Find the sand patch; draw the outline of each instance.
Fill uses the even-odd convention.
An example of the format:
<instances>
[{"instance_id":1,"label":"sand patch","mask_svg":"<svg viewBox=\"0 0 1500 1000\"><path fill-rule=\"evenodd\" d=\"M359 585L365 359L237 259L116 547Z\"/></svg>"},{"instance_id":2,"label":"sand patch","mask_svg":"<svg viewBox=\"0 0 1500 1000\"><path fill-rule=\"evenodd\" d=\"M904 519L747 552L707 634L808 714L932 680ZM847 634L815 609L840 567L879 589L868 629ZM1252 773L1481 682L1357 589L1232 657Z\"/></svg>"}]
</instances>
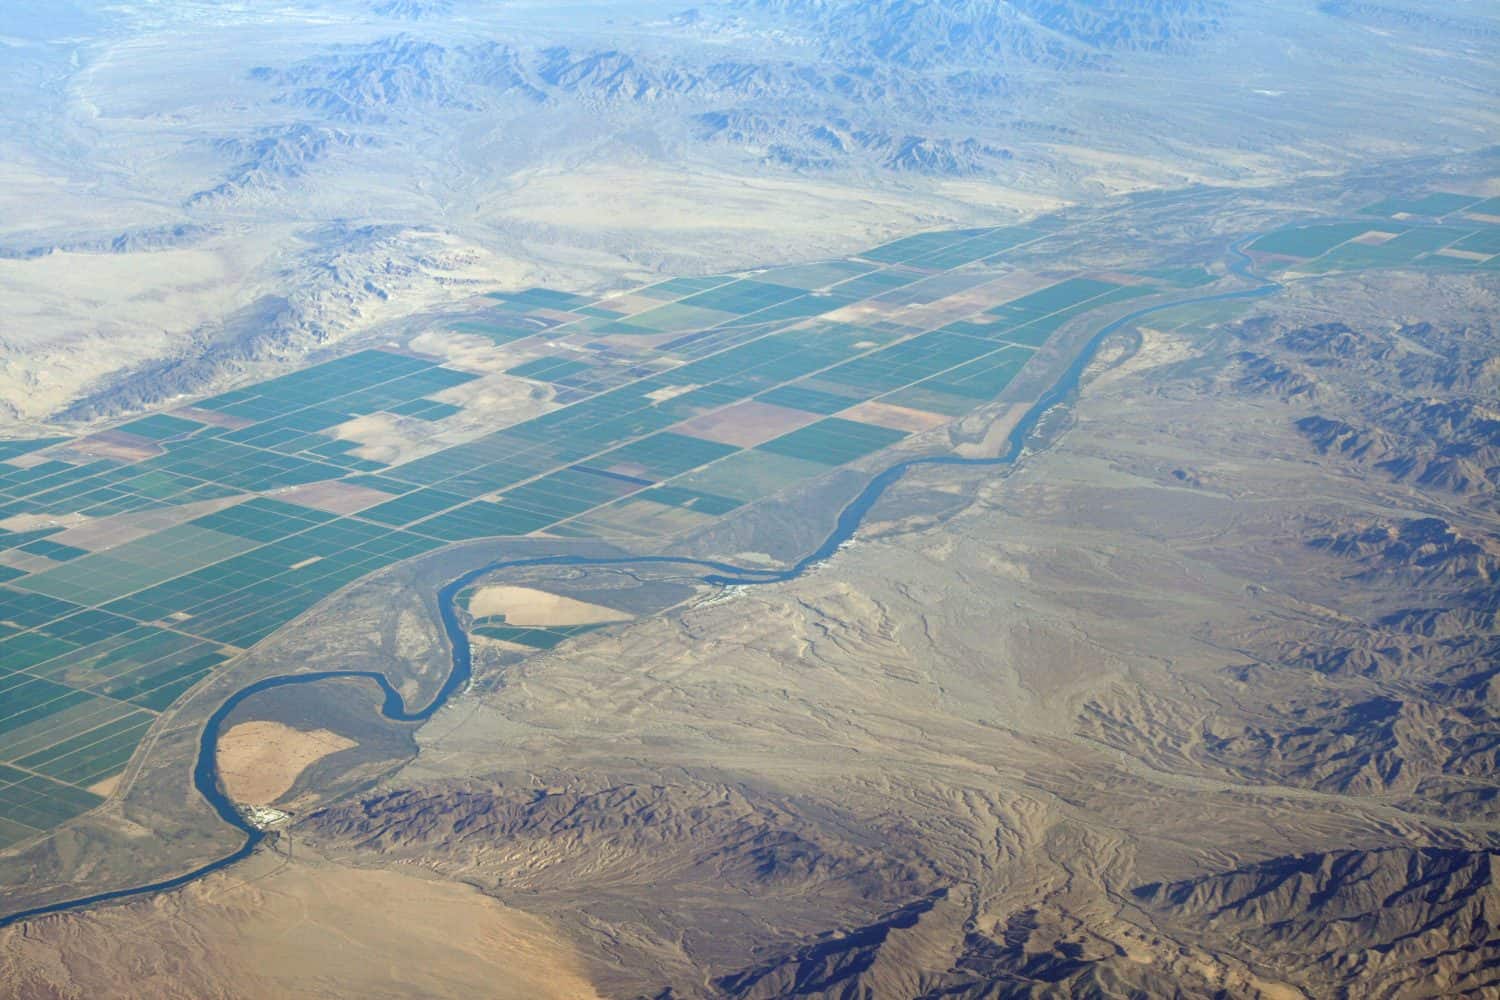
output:
<instances>
[{"instance_id":1,"label":"sand patch","mask_svg":"<svg viewBox=\"0 0 1500 1000\"><path fill-rule=\"evenodd\" d=\"M123 777L123 772L102 780L88 787L87 791L100 796L107 797L112 794L118 787Z\"/></svg>"},{"instance_id":2,"label":"sand patch","mask_svg":"<svg viewBox=\"0 0 1500 1000\"><path fill-rule=\"evenodd\" d=\"M357 442L358 446L348 452L357 457L392 465L401 464L433 449L431 440L416 440L410 434L410 428L403 429L401 418L391 414L380 412L354 418L331 429L329 433L336 439Z\"/></svg>"},{"instance_id":3,"label":"sand patch","mask_svg":"<svg viewBox=\"0 0 1500 1000\"><path fill-rule=\"evenodd\" d=\"M1198 351L1193 341L1186 337L1175 336L1170 332L1151 327L1142 326L1138 328L1140 343L1135 353L1121 362L1094 376L1093 383L1100 386L1107 385L1149 369L1185 361L1195 356Z\"/></svg>"},{"instance_id":4,"label":"sand patch","mask_svg":"<svg viewBox=\"0 0 1500 1000\"><path fill-rule=\"evenodd\" d=\"M662 387L646 394L646 398L650 399L654 402L664 402L686 394L701 387L696 384L686 384Z\"/></svg>"},{"instance_id":5,"label":"sand patch","mask_svg":"<svg viewBox=\"0 0 1500 1000\"><path fill-rule=\"evenodd\" d=\"M1028 403L1016 403L1002 410L991 420L977 440L968 441L955 445L953 451L965 458L996 458L1004 453L1011 433L1032 404ZM960 423L960 432L965 431L972 417Z\"/></svg>"},{"instance_id":6,"label":"sand patch","mask_svg":"<svg viewBox=\"0 0 1500 1000\"><path fill-rule=\"evenodd\" d=\"M565 597L536 589L509 585L494 585L479 588L469 599L468 610L476 618L504 615L507 624L522 627L542 627L629 621L633 616L618 610Z\"/></svg>"},{"instance_id":7,"label":"sand patch","mask_svg":"<svg viewBox=\"0 0 1500 1000\"><path fill-rule=\"evenodd\" d=\"M549 921L505 906L466 885L425 879L404 873L296 861L270 872L241 869L215 874L175 892L0 932L0 980L11 984L4 992L14 996L161 997L233 996L239 998L330 997L483 997L492 1000L598 1000L575 949Z\"/></svg>"},{"instance_id":8,"label":"sand patch","mask_svg":"<svg viewBox=\"0 0 1500 1000\"><path fill-rule=\"evenodd\" d=\"M254 805L268 805L284 795L308 766L336 752L356 745L354 741L326 729L303 731L271 720L254 720L235 725L220 736L217 752L219 770L225 790L237 802Z\"/></svg>"}]
</instances>

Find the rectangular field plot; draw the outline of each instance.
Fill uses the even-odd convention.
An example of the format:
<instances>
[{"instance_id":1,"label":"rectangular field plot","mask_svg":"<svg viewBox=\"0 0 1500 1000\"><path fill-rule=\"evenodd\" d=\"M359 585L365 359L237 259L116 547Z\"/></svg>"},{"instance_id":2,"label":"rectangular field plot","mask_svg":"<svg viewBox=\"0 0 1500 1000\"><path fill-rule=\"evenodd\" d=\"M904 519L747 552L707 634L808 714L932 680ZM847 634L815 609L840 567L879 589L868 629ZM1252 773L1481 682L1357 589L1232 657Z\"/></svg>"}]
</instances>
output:
<instances>
[{"instance_id":1,"label":"rectangular field plot","mask_svg":"<svg viewBox=\"0 0 1500 1000\"><path fill-rule=\"evenodd\" d=\"M501 345L532 336L543 331L546 327L541 324L524 322L517 318L498 318L491 320L472 320L452 322L447 328L456 333L484 337L497 345Z\"/></svg>"},{"instance_id":2,"label":"rectangular field plot","mask_svg":"<svg viewBox=\"0 0 1500 1000\"><path fill-rule=\"evenodd\" d=\"M922 272L898 267L887 267L845 281L833 286L832 290L857 300L873 297L916 282L928 276Z\"/></svg>"},{"instance_id":3,"label":"rectangular field plot","mask_svg":"<svg viewBox=\"0 0 1500 1000\"><path fill-rule=\"evenodd\" d=\"M711 328L736 317L737 313L711 308L706 308L682 302L664 305L629 317L620 322L620 332L665 333Z\"/></svg>"},{"instance_id":4,"label":"rectangular field plot","mask_svg":"<svg viewBox=\"0 0 1500 1000\"><path fill-rule=\"evenodd\" d=\"M1412 255L1440 249L1456 242L1471 232L1471 230L1450 227L1422 226L1406 230L1382 245L1382 247Z\"/></svg>"},{"instance_id":5,"label":"rectangular field plot","mask_svg":"<svg viewBox=\"0 0 1500 1000\"><path fill-rule=\"evenodd\" d=\"M154 440L159 440L187 435L202 429L205 425L188 419L165 414L155 414L121 425L117 429L121 431Z\"/></svg>"},{"instance_id":6,"label":"rectangular field plot","mask_svg":"<svg viewBox=\"0 0 1500 1000\"><path fill-rule=\"evenodd\" d=\"M547 356L507 369L505 374L541 381L554 381L589 369L590 365L575 358L560 356Z\"/></svg>"},{"instance_id":7,"label":"rectangular field plot","mask_svg":"<svg viewBox=\"0 0 1500 1000\"><path fill-rule=\"evenodd\" d=\"M412 532L444 542L452 542L498 536L524 536L557 522L558 517L499 503L478 501L437 516L414 526Z\"/></svg>"},{"instance_id":8,"label":"rectangular field plot","mask_svg":"<svg viewBox=\"0 0 1500 1000\"><path fill-rule=\"evenodd\" d=\"M590 305L594 299L585 296L543 288L530 288L519 292L491 293L490 297L503 302L510 306L526 310L540 308L568 311Z\"/></svg>"},{"instance_id":9,"label":"rectangular field plot","mask_svg":"<svg viewBox=\"0 0 1500 1000\"><path fill-rule=\"evenodd\" d=\"M1250 245L1251 250L1262 253L1311 258L1320 256L1340 245L1375 228L1371 223L1335 223L1285 228L1263 236Z\"/></svg>"},{"instance_id":10,"label":"rectangular field plot","mask_svg":"<svg viewBox=\"0 0 1500 1000\"><path fill-rule=\"evenodd\" d=\"M656 481L670 478L727 456L737 450L734 446L668 432L663 432L607 453L593 460L592 464L604 469L619 471Z\"/></svg>"},{"instance_id":11,"label":"rectangular field plot","mask_svg":"<svg viewBox=\"0 0 1500 1000\"><path fill-rule=\"evenodd\" d=\"M0 440L0 461L12 459L69 440L68 438L53 437L51 438L7 440Z\"/></svg>"},{"instance_id":12,"label":"rectangular field plot","mask_svg":"<svg viewBox=\"0 0 1500 1000\"><path fill-rule=\"evenodd\" d=\"M81 604L101 604L190 572L255 547L253 540L187 525L180 525L153 536L120 546L107 552L88 556L18 581L16 586Z\"/></svg>"},{"instance_id":13,"label":"rectangular field plot","mask_svg":"<svg viewBox=\"0 0 1500 1000\"><path fill-rule=\"evenodd\" d=\"M1039 238L1044 233L1024 227L1011 227L986 231L974 237L929 253L906 259L904 263L908 266L936 269L954 268L982 260L989 260L1002 256L1004 251Z\"/></svg>"},{"instance_id":14,"label":"rectangular field plot","mask_svg":"<svg viewBox=\"0 0 1500 1000\"><path fill-rule=\"evenodd\" d=\"M735 454L704 469L690 473L666 485L748 502L757 500L826 473L829 468L824 464L782 454L758 450L747 450Z\"/></svg>"},{"instance_id":15,"label":"rectangular field plot","mask_svg":"<svg viewBox=\"0 0 1500 1000\"><path fill-rule=\"evenodd\" d=\"M1500 225L1474 232L1454 243L1451 249L1488 255L1500 254Z\"/></svg>"},{"instance_id":16,"label":"rectangular field plot","mask_svg":"<svg viewBox=\"0 0 1500 1000\"><path fill-rule=\"evenodd\" d=\"M966 397L976 401L993 399L1005 388L1031 358L1034 352L1022 347L1007 347L996 352L917 383L918 388Z\"/></svg>"},{"instance_id":17,"label":"rectangular field plot","mask_svg":"<svg viewBox=\"0 0 1500 1000\"><path fill-rule=\"evenodd\" d=\"M988 314L1019 325L1077 306L1113 291L1119 287L1115 283L1085 278L1071 278L987 310Z\"/></svg>"},{"instance_id":18,"label":"rectangular field plot","mask_svg":"<svg viewBox=\"0 0 1500 1000\"><path fill-rule=\"evenodd\" d=\"M507 512L531 515L549 524L575 516L595 507L644 488L648 484L621 476L611 476L587 469L569 468L523 485L505 493L498 499L501 509Z\"/></svg>"},{"instance_id":19,"label":"rectangular field plot","mask_svg":"<svg viewBox=\"0 0 1500 1000\"><path fill-rule=\"evenodd\" d=\"M818 376L818 383L845 386L866 397L871 397L913 383L947 369L970 361L999 349L995 343L942 331L935 331L890 346L825 371Z\"/></svg>"},{"instance_id":20,"label":"rectangular field plot","mask_svg":"<svg viewBox=\"0 0 1500 1000\"><path fill-rule=\"evenodd\" d=\"M762 394L756 398L765 403L825 415L831 415L849 407L859 400L847 396L818 390L796 384L788 384Z\"/></svg>"},{"instance_id":21,"label":"rectangular field plot","mask_svg":"<svg viewBox=\"0 0 1500 1000\"><path fill-rule=\"evenodd\" d=\"M427 427L461 412L453 389L482 376L401 350L366 350L213 396L175 412L138 417L71 449L58 437L0 443L0 515L86 515L58 526L0 534L0 845L24 839L91 808L130 759L158 716L238 654L373 571L453 543L492 537L663 537L694 529L944 423L1000 396L1051 333L1089 310L1162 287L1191 288L1213 277L1199 267L1154 272L1158 286L1074 276L1003 304L995 282L1054 243L1078 247L1082 233L1038 243L1063 225L1038 219L1026 225L916 234L853 257L738 274L674 279L602 299L542 288L503 293L445 330L487 338L507 375L549 384L540 414L472 436L470 426L485 413L475 398L460 420ZM1442 245L1492 247L1480 225L1414 228L1372 220L1367 226L1408 231L1389 253L1428 254ZM476 633L531 648L550 648L581 630L520 628L495 619L478 623ZM383 441L353 432L348 422L370 416L392 429L388 463L358 457ZM1301 250L1331 236L1302 234L1293 241ZM133 510L150 514L114 522L94 521Z\"/></svg>"},{"instance_id":22,"label":"rectangular field plot","mask_svg":"<svg viewBox=\"0 0 1500 1000\"><path fill-rule=\"evenodd\" d=\"M0 814L5 825L0 827L0 840L8 836L13 843L55 826L98 805L103 799L86 791L37 775L27 775L12 783L0 785Z\"/></svg>"},{"instance_id":23,"label":"rectangular field plot","mask_svg":"<svg viewBox=\"0 0 1500 1000\"><path fill-rule=\"evenodd\" d=\"M715 276L685 277L674 278L638 290L634 293L661 300L675 300L727 284L735 280L734 276L724 275Z\"/></svg>"},{"instance_id":24,"label":"rectangular field plot","mask_svg":"<svg viewBox=\"0 0 1500 1000\"><path fill-rule=\"evenodd\" d=\"M473 629L476 634L486 637L542 650L551 649L568 639L601 628L604 624L591 624L567 626L537 627L520 627L501 624L479 624Z\"/></svg>"},{"instance_id":25,"label":"rectangular field plot","mask_svg":"<svg viewBox=\"0 0 1500 1000\"><path fill-rule=\"evenodd\" d=\"M873 270L873 265L856 261L838 260L809 264L774 268L763 273L758 277L775 284L812 291L825 288Z\"/></svg>"},{"instance_id":26,"label":"rectangular field plot","mask_svg":"<svg viewBox=\"0 0 1500 1000\"><path fill-rule=\"evenodd\" d=\"M803 295L802 289L749 279L741 279L683 299L681 305L739 315L749 314Z\"/></svg>"},{"instance_id":27,"label":"rectangular field plot","mask_svg":"<svg viewBox=\"0 0 1500 1000\"><path fill-rule=\"evenodd\" d=\"M830 466L841 465L892 445L907 436L905 432L831 417L817 423L790 433L759 446L759 450Z\"/></svg>"},{"instance_id":28,"label":"rectangular field plot","mask_svg":"<svg viewBox=\"0 0 1500 1000\"><path fill-rule=\"evenodd\" d=\"M86 787L120 770L128 761L136 746L156 717L148 712L134 712L118 719L73 735L18 759L18 765L59 781Z\"/></svg>"},{"instance_id":29,"label":"rectangular field plot","mask_svg":"<svg viewBox=\"0 0 1500 1000\"><path fill-rule=\"evenodd\" d=\"M647 491L639 495L639 499L716 516L724 515L744 505L744 501L735 498L694 490L679 486L662 486Z\"/></svg>"},{"instance_id":30,"label":"rectangular field plot","mask_svg":"<svg viewBox=\"0 0 1500 1000\"><path fill-rule=\"evenodd\" d=\"M408 524L461 505L470 498L460 494L447 492L437 488L427 488L413 492L362 511L359 516L377 522L394 526Z\"/></svg>"},{"instance_id":31,"label":"rectangular field plot","mask_svg":"<svg viewBox=\"0 0 1500 1000\"><path fill-rule=\"evenodd\" d=\"M1404 214L1417 216L1438 217L1470 207L1481 201L1478 196L1439 192L1417 197L1397 197L1385 199L1360 209L1360 214L1387 217Z\"/></svg>"},{"instance_id":32,"label":"rectangular field plot","mask_svg":"<svg viewBox=\"0 0 1500 1000\"><path fill-rule=\"evenodd\" d=\"M916 257L928 256L948 249L989 232L983 228L922 233L900 239L863 252L859 256L865 259L882 263L904 263Z\"/></svg>"}]
</instances>

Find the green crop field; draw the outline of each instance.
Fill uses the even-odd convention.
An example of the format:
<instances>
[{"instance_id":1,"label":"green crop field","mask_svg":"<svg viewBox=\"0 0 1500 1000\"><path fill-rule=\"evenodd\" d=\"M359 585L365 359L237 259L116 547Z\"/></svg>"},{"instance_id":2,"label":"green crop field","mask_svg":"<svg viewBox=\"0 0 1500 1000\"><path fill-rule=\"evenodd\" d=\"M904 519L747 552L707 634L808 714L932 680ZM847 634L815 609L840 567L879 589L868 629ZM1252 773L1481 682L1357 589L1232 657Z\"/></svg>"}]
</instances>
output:
<instances>
[{"instance_id":1,"label":"green crop field","mask_svg":"<svg viewBox=\"0 0 1500 1000\"><path fill-rule=\"evenodd\" d=\"M499 293L447 330L484 337L515 356L502 376L396 350L365 350L115 426L93 437L0 441L0 846L28 839L96 805L160 713L205 678L342 587L384 567L458 541L545 532L573 538L599 532L638 534L698 525L906 440L909 432L856 419L850 409L871 399L954 419L998 398L1057 332L1074 320L1130 298L1214 280L1202 267L1175 266L1129 276L1049 273L1043 288L1008 301L983 289L1063 227L1054 219L1020 226L917 234L847 259L775 268L754 274L669 279L622 296L589 296L544 289ZM1442 226L1341 223L1287 228L1257 240L1255 250L1312 258L1336 251L1355 262L1475 260L1432 255L1443 246L1478 255L1500 251L1500 228L1469 219ZM551 401L546 413L476 431L461 387L483 380L531 380ZM443 441L398 464L377 460L340 428L376 413L448 431ZM771 438L744 449L695 431L721 409L754 400ZM575 632L485 622L485 635L547 649ZM1471 205L1472 200L1427 197L1371 207L1432 215ZM1384 246L1339 245L1376 226L1402 232ZM858 323L819 318L857 304Z\"/></svg>"}]
</instances>

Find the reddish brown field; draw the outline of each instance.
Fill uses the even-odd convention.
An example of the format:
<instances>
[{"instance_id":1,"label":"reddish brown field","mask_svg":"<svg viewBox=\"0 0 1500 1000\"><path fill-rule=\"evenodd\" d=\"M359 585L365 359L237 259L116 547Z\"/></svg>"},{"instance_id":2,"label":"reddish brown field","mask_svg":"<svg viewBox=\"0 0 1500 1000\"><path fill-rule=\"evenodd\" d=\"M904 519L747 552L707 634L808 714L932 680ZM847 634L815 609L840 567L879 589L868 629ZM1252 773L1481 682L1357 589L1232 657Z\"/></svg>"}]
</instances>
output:
<instances>
[{"instance_id":1,"label":"reddish brown field","mask_svg":"<svg viewBox=\"0 0 1500 1000\"><path fill-rule=\"evenodd\" d=\"M747 401L717 412L691 419L674 428L676 432L721 443L745 447L751 447L817 421L820 415L754 401Z\"/></svg>"}]
</instances>

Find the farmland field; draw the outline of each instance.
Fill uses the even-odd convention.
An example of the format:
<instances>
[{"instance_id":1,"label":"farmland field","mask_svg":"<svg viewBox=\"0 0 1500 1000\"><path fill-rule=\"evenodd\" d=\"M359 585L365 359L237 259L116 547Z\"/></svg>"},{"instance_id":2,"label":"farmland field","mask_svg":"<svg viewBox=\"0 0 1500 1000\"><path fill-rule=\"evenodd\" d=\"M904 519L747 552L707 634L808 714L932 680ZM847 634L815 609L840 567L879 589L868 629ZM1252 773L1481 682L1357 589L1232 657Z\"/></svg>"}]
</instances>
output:
<instances>
[{"instance_id":1,"label":"farmland field","mask_svg":"<svg viewBox=\"0 0 1500 1000\"><path fill-rule=\"evenodd\" d=\"M1169 296L1219 279L1199 266L1066 274L1052 268L1016 285L1017 269L1046 257L1049 241L1069 239L1065 222L1047 217L1024 226L917 234L851 257L739 275L668 279L624 294L589 296L538 288L491 294L473 315L445 321L449 332L483 338L517 354L501 376L405 347L369 349L78 437L0 443L0 847L34 838L101 802L158 716L190 688L343 586L396 562L464 540L534 534L630 538L693 527L893 446L941 451L944 438L908 439L998 400L1070 322L1142 295ZM1464 266L1492 265L1498 228L1470 218L1438 226L1347 221L1282 229L1257 239L1251 251L1316 259L1325 267L1417 261ZM545 412L389 462L371 456L351 427L378 414L440 430L468 426L467 388L489 378L547 393ZM540 629L490 622L481 635L546 649L587 626ZM1458 211L1473 199L1430 197L1372 205L1371 213ZM1347 242L1377 227L1398 234L1381 245ZM1464 256L1432 256L1450 245Z\"/></svg>"}]
</instances>

